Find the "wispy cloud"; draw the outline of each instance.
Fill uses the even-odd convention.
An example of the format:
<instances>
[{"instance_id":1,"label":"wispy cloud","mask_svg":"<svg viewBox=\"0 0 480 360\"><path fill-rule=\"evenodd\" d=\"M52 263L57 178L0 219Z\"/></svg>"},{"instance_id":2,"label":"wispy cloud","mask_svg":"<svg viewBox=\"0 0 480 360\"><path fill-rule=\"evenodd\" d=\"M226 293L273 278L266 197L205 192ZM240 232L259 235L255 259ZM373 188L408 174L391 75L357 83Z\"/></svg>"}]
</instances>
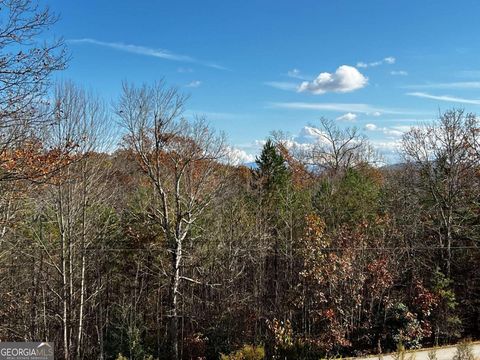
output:
<instances>
[{"instance_id":1,"label":"wispy cloud","mask_svg":"<svg viewBox=\"0 0 480 360\"><path fill-rule=\"evenodd\" d=\"M277 108L297 110L310 110L319 111L317 110L340 112L347 112L367 114L369 115L378 113L387 114L393 114L414 115L423 114L425 113L408 110L385 108L362 103L319 103L297 102L274 102L269 104L270 107Z\"/></svg>"},{"instance_id":2,"label":"wispy cloud","mask_svg":"<svg viewBox=\"0 0 480 360\"><path fill-rule=\"evenodd\" d=\"M192 81L186 85L186 87L193 88L197 88L201 85L201 81L197 80L194 80Z\"/></svg>"},{"instance_id":3,"label":"wispy cloud","mask_svg":"<svg viewBox=\"0 0 480 360\"><path fill-rule=\"evenodd\" d=\"M391 75L398 76L407 76L408 74L408 72L404 70L394 70L390 72Z\"/></svg>"},{"instance_id":4,"label":"wispy cloud","mask_svg":"<svg viewBox=\"0 0 480 360\"><path fill-rule=\"evenodd\" d=\"M357 115L351 112L348 112L336 118L337 121L355 121L357 119Z\"/></svg>"},{"instance_id":5,"label":"wispy cloud","mask_svg":"<svg viewBox=\"0 0 480 360\"><path fill-rule=\"evenodd\" d=\"M285 82L271 81L269 82L264 82L264 85L266 85L277 89L289 91L296 91L298 88L298 84L290 82Z\"/></svg>"},{"instance_id":6,"label":"wispy cloud","mask_svg":"<svg viewBox=\"0 0 480 360\"><path fill-rule=\"evenodd\" d=\"M89 38L84 38L80 39L70 39L66 41L72 44L87 44L105 47L125 52L158 58L168 60L181 62L194 63L205 66L221 70L228 70L227 68L218 64L211 62L199 60L187 55L177 54L168 50L152 48L149 47L131 44L127 44L120 42L107 42Z\"/></svg>"},{"instance_id":7,"label":"wispy cloud","mask_svg":"<svg viewBox=\"0 0 480 360\"><path fill-rule=\"evenodd\" d=\"M466 81L464 82L458 82L438 83L434 83L420 84L408 85L404 87L406 88L425 89L480 89L480 81Z\"/></svg>"},{"instance_id":8,"label":"wispy cloud","mask_svg":"<svg viewBox=\"0 0 480 360\"><path fill-rule=\"evenodd\" d=\"M406 95L429 99L434 100L449 102L460 103L478 105L480 105L480 99L469 99L463 98L447 95L434 95L422 92L411 92L406 94Z\"/></svg>"},{"instance_id":9,"label":"wispy cloud","mask_svg":"<svg viewBox=\"0 0 480 360\"><path fill-rule=\"evenodd\" d=\"M303 74L299 69L295 68L293 69L288 71L286 75L289 77L302 80L308 80L309 78L309 77Z\"/></svg>"},{"instance_id":10,"label":"wispy cloud","mask_svg":"<svg viewBox=\"0 0 480 360\"><path fill-rule=\"evenodd\" d=\"M389 137L400 137L411 128L403 126L383 127L380 127L375 124L371 123L367 123L363 128L367 131L376 132L380 132L385 135Z\"/></svg>"},{"instance_id":11,"label":"wispy cloud","mask_svg":"<svg viewBox=\"0 0 480 360\"><path fill-rule=\"evenodd\" d=\"M363 62L358 62L356 65L356 67L361 68L376 67L385 64L395 64L396 60L396 58L391 56L387 57L386 57L381 60L370 62L369 63Z\"/></svg>"},{"instance_id":12,"label":"wispy cloud","mask_svg":"<svg viewBox=\"0 0 480 360\"><path fill-rule=\"evenodd\" d=\"M469 78L476 78L480 77L480 70L463 70L456 72L456 74L458 77Z\"/></svg>"},{"instance_id":13,"label":"wispy cloud","mask_svg":"<svg viewBox=\"0 0 480 360\"><path fill-rule=\"evenodd\" d=\"M209 120L220 121L233 121L248 120L256 117L254 114L244 113L222 112L213 111L198 109L190 109L185 112L185 116L191 117L199 115L205 117Z\"/></svg>"}]
</instances>

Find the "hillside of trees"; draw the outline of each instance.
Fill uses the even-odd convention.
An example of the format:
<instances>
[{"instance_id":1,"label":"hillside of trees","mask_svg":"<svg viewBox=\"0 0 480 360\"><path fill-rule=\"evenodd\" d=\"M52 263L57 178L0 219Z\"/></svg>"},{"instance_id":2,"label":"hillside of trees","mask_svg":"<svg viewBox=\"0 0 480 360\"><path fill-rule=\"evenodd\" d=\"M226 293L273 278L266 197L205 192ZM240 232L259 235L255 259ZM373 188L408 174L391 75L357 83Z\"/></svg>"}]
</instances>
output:
<instances>
[{"instance_id":1,"label":"hillside of trees","mask_svg":"<svg viewBox=\"0 0 480 360\"><path fill-rule=\"evenodd\" d=\"M124 84L120 96L113 104L67 81L54 84L51 75L67 66L69 54L61 40L39 45L35 40L56 22L56 16L26 0L0 1L9 18L0 28L0 341L53 341L58 359L244 359L240 351L271 359L313 359L394 351L399 345L414 348L480 338L480 122L476 115L460 109L450 109L430 123L412 128L403 137L396 166L383 166L368 140L356 128L344 128L327 119L318 119L319 141L304 147L294 146L277 131L265 143L254 167L231 164L228 141L202 118L187 119L188 97L161 81L151 85Z\"/></svg>"}]
</instances>

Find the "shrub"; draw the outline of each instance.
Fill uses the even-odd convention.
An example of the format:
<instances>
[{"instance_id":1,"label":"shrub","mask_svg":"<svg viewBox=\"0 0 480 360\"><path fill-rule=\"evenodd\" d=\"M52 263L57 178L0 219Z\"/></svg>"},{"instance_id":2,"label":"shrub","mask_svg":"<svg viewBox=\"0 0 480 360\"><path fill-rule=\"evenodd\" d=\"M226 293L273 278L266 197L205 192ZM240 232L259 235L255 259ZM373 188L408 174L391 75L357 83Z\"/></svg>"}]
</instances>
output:
<instances>
[{"instance_id":1,"label":"shrub","mask_svg":"<svg viewBox=\"0 0 480 360\"><path fill-rule=\"evenodd\" d=\"M428 359L431 360L438 360L437 356L437 352L436 349L433 349L428 352Z\"/></svg>"},{"instance_id":2,"label":"shrub","mask_svg":"<svg viewBox=\"0 0 480 360\"><path fill-rule=\"evenodd\" d=\"M475 360L474 357L470 344L467 342L463 342L459 344L458 343L456 353L453 359L454 360Z\"/></svg>"},{"instance_id":3,"label":"shrub","mask_svg":"<svg viewBox=\"0 0 480 360\"><path fill-rule=\"evenodd\" d=\"M244 345L242 348L228 355L221 354L221 360L261 360L265 358L265 349L261 346Z\"/></svg>"}]
</instances>

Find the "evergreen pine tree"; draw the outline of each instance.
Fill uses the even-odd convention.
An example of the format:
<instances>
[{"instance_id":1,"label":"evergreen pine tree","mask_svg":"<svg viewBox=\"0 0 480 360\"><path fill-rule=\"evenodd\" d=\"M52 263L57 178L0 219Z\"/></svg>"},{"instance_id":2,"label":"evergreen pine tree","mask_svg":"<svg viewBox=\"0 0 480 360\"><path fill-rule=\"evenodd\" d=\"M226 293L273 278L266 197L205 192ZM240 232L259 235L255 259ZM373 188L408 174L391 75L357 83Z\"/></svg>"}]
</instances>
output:
<instances>
[{"instance_id":1,"label":"evergreen pine tree","mask_svg":"<svg viewBox=\"0 0 480 360\"><path fill-rule=\"evenodd\" d=\"M262 185L262 188L267 191L281 188L285 186L290 175L284 157L279 153L271 139L268 139L265 144L259 157L257 157L255 162L258 167L256 171L256 177Z\"/></svg>"}]
</instances>

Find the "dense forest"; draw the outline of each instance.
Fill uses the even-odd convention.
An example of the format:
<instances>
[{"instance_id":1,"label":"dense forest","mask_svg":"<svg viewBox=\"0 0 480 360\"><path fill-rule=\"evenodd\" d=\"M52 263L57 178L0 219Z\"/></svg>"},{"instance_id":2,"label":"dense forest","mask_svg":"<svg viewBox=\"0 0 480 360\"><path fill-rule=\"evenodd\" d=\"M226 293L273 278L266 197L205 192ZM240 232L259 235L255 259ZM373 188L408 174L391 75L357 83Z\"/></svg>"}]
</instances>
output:
<instances>
[{"instance_id":1,"label":"dense forest","mask_svg":"<svg viewBox=\"0 0 480 360\"><path fill-rule=\"evenodd\" d=\"M222 134L213 130L204 118L187 119L188 97L162 80L150 86L125 83L113 105L69 82L53 83L52 74L66 67L69 55L62 41L38 45L34 40L56 22L56 16L26 0L0 1L6 19L0 28L0 341L51 341L59 359L242 359L240 352L273 359L316 359L324 357L370 354L394 351L399 344L411 348L456 342L461 339L480 337L480 124L476 116L458 108L442 112L436 120L405 132L400 146L398 164L386 166L369 142L357 129L341 127L333 120L317 120L318 141L307 146L295 146L281 132L273 132L252 166L235 165L230 161L231 149Z\"/></svg>"}]
</instances>

